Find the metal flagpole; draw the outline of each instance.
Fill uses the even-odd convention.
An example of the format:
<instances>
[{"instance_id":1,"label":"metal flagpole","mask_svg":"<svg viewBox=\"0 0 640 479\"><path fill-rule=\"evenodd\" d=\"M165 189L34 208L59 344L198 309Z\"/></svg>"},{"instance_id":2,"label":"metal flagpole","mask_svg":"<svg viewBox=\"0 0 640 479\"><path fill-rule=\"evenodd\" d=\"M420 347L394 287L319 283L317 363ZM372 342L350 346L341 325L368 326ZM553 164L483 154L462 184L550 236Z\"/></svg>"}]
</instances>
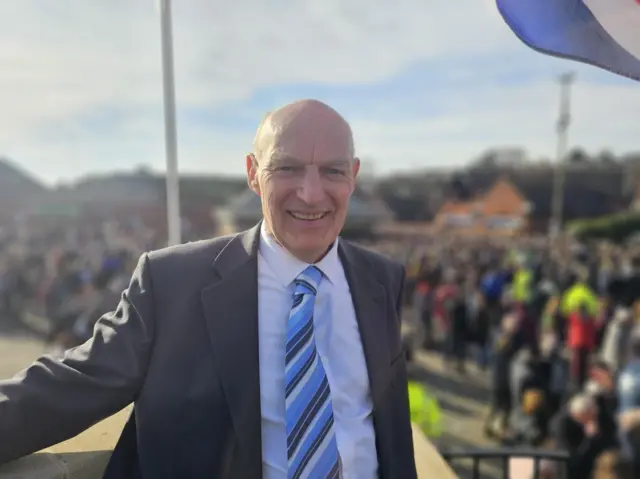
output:
<instances>
[{"instance_id":1,"label":"metal flagpole","mask_svg":"<svg viewBox=\"0 0 640 479\"><path fill-rule=\"evenodd\" d=\"M166 170L167 223L168 231L168 245L181 244L181 225L177 141L175 94L173 55L172 23L171 14L171 0L159 0L159 4L161 20L162 52L164 107L165 134Z\"/></svg>"},{"instance_id":2,"label":"metal flagpole","mask_svg":"<svg viewBox=\"0 0 640 479\"><path fill-rule=\"evenodd\" d=\"M564 190L566 175L566 157L568 141L568 130L570 123L570 96L572 83L575 79L575 74L571 72L560 75L560 113L557 125L557 136L556 165L554 176L552 207L552 220L550 223L549 233L552 238L556 237L562 232L563 216Z\"/></svg>"}]
</instances>

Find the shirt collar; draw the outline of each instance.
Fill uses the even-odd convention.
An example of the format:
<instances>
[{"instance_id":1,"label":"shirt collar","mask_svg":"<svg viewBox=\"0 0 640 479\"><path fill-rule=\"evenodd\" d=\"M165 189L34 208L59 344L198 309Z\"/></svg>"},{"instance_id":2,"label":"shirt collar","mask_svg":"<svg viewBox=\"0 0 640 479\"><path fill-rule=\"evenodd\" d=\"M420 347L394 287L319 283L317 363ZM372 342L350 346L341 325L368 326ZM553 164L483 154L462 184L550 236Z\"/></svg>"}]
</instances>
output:
<instances>
[{"instance_id":1,"label":"shirt collar","mask_svg":"<svg viewBox=\"0 0 640 479\"><path fill-rule=\"evenodd\" d=\"M280 245L274 239L266 230L263 221L260 231L260 237L259 252L262 257L281 281L286 288L309 266L309 264L299 260ZM341 265L337 252L338 237L327 253L315 266L321 270L323 274L331 283L335 284Z\"/></svg>"}]
</instances>

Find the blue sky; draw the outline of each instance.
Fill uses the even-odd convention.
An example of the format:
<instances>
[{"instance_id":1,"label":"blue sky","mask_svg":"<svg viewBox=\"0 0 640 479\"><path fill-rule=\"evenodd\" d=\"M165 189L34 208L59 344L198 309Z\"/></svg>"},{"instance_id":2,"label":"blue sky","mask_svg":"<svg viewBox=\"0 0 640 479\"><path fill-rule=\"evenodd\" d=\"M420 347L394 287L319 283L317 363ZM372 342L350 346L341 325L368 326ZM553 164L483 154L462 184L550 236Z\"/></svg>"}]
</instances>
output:
<instances>
[{"instance_id":1,"label":"blue sky","mask_svg":"<svg viewBox=\"0 0 640 479\"><path fill-rule=\"evenodd\" d=\"M267 2L259 0L174 0L174 20L180 168L189 172L243 174L244 155L250 150L255 128L266 111L298 98L319 98L339 110L353 125L357 152L381 173L418 167L449 167L464 164L491 147L523 146L532 158L552 157L555 146L554 130L558 97L557 75L570 68L579 75L573 91L573 121L569 141L595 153L606 148L618 153L640 149L640 85L597 69L540 55L523 46L500 19L492 0L397 0L391 2L356 0L282 0ZM69 181L90 172L131 169L143 164L161 172L164 166L162 94L158 12L154 0L24 0L0 4L0 153L47 182Z\"/></svg>"}]
</instances>

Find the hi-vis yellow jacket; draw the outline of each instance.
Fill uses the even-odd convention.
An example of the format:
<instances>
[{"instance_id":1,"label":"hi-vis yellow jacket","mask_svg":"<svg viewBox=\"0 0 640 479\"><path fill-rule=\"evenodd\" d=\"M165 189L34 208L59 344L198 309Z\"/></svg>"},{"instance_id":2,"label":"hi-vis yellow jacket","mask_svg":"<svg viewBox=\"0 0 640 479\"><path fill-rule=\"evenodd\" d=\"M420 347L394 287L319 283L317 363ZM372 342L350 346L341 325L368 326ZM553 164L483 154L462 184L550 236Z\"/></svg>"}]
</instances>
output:
<instances>
[{"instance_id":1,"label":"hi-vis yellow jacket","mask_svg":"<svg viewBox=\"0 0 640 479\"><path fill-rule=\"evenodd\" d=\"M430 438L438 438L442 433L442 419L441 410L436 397L428 391L428 389L421 383L410 381L408 386L409 390L410 416L413 423L419 426L423 433Z\"/></svg>"}]
</instances>

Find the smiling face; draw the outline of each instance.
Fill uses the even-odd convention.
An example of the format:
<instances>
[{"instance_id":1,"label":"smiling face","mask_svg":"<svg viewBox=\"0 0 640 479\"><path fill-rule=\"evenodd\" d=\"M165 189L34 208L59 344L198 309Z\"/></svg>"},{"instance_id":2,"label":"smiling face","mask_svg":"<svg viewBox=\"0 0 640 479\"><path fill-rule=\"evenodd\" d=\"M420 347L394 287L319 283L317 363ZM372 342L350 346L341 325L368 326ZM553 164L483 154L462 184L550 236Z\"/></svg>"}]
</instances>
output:
<instances>
[{"instance_id":1,"label":"smiling face","mask_svg":"<svg viewBox=\"0 0 640 479\"><path fill-rule=\"evenodd\" d=\"M306 100L286 106L270 115L259 129L253 154L247 156L246 163L249 186L261 197L265 226L274 239L292 254L302 261L313 264L320 259L335 240L344 225L350 196L353 192L359 164L353 153L353 141L350 127L339 114L327 106L317 101Z\"/></svg>"}]
</instances>

